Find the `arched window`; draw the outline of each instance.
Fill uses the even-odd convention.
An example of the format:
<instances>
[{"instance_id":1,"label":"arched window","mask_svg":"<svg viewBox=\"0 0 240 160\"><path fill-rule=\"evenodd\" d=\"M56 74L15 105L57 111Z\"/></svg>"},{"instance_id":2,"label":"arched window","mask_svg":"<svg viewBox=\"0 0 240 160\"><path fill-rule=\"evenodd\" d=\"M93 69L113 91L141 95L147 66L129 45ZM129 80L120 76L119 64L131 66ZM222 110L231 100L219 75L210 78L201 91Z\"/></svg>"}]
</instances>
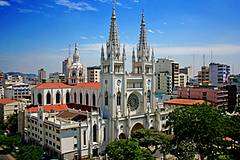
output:
<instances>
[{"instance_id":1,"label":"arched window","mask_svg":"<svg viewBox=\"0 0 240 160\"><path fill-rule=\"evenodd\" d=\"M97 125L95 123L93 126L93 142L97 142Z\"/></svg>"},{"instance_id":2,"label":"arched window","mask_svg":"<svg viewBox=\"0 0 240 160\"><path fill-rule=\"evenodd\" d=\"M121 93L120 90L117 94L117 105L121 105Z\"/></svg>"},{"instance_id":3,"label":"arched window","mask_svg":"<svg viewBox=\"0 0 240 160\"><path fill-rule=\"evenodd\" d=\"M68 91L66 94L66 103L70 103L70 95Z\"/></svg>"},{"instance_id":4,"label":"arched window","mask_svg":"<svg viewBox=\"0 0 240 160\"><path fill-rule=\"evenodd\" d=\"M80 104L82 104L82 93L80 93Z\"/></svg>"},{"instance_id":5,"label":"arched window","mask_svg":"<svg viewBox=\"0 0 240 160\"><path fill-rule=\"evenodd\" d=\"M56 94L56 103L59 104L60 102L60 95L59 90Z\"/></svg>"},{"instance_id":6,"label":"arched window","mask_svg":"<svg viewBox=\"0 0 240 160\"><path fill-rule=\"evenodd\" d=\"M74 96L74 102L76 105L77 101L77 95L75 91Z\"/></svg>"},{"instance_id":7,"label":"arched window","mask_svg":"<svg viewBox=\"0 0 240 160\"><path fill-rule=\"evenodd\" d=\"M97 105L96 104L96 97L94 93L93 94L92 96L93 106Z\"/></svg>"},{"instance_id":8,"label":"arched window","mask_svg":"<svg viewBox=\"0 0 240 160\"><path fill-rule=\"evenodd\" d=\"M48 92L46 96L46 104L51 104L51 94Z\"/></svg>"},{"instance_id":9,"label":"arched window","mask_svg":"<svg viewBox=\"0 0 240 160\"><path fill-rule=\"evenodd\" d=\"M108 92L106 90L105 95L105 105L108 105Z\"/></svg>"},{"instance_id":10,"label":"arched window","mask_svg":"<svg viewBox=\"0 0 240 160\"><path fill-rule=\"evenodd\" d=\"M34 94L32 94L32 101L31 99L32 104L35 104L34 99Z\"/></svg>"},{"instance_id":11,"label":"arched window","mask_svg":"<svg viewBox=\"0 0 240 160\"><path fill-rule=\"evenodd\" d=\"M147 95L147 102L150 102L151 100L151 92L152 91L148 90Z\"/></svg>"},{"instance_id":12,"label":"arched window","mask_svg":"<svg viewBox=\"0 0 240 160\"><path fill-rule=\"evenodd\" d=\"M42 105L42 94L40 93L39 92L37 98L38 96L38 105Z\"/></svg>"},{"instance_id":13,"label":"arched window","mask_svg":"<svg viewBox=\"0 0 240 160\"><path fill-rule=\"evenodd\" d=\"M86 95L86 105L89 105L89 97L87 92Z\"/></svg>"}]
</instances>

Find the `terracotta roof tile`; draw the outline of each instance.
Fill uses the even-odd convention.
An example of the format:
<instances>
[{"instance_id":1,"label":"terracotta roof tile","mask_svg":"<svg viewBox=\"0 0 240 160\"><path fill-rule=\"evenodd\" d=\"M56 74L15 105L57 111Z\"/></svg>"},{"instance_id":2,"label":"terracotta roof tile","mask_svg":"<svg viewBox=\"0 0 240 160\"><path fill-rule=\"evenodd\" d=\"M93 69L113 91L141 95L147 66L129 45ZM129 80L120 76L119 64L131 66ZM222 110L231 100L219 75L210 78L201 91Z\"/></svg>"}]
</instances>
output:
<instances>
[{"instance_id":1,"label":"terracotta roof tile","mask_svg":"<svg viewBox=\"0 0 240 160\"><path fill-rule=\"evenodd\" d=\"M165 101L164 104L175 105L179 105L190 106L196 104L203 104L208 102L204 100L200 100L188 99L171 99L173 100Z\"/></svg>"},{"instance_id":2,"label":"terracotta roof tile","mask_svg":"<svg viewBox=\"0 0 240 160\"><path fill-rule=\"evenodd\" d=\"M4 99L0 99L0 104L4 104L3 105L12 103L17 102L17 101L13 99L6 98Z\"/></svg>"},{"instance_id":3,"label":"terracotta roof tile","mask_svg":"<svg viewBox=\"0 0 240 160\"><path fill-rule=\"evenodd\" d=\"M98 82L89 82L85 83L81 83L74 86L72 87L75 88L85 88L94 89L98 89L99 91L100 87L100 83Z\"/></svg>"},{"instance_id":4,"label":"terracotta roof tile","mask_svg":"<svg viewBox=\"0 0 240 160\"><path fill-rule=\"evenodd\" d=\"M69 107L65 104L58 104L56 105L49 105L43 106L44 111L46 112L57 111L61 111L69 109L67 108ZM38 107L34 106L33 107L29 107L27 110L27 112L29 112L34 113L38 111Z\"/></svg>"},{"instance_id":5,"label":"terracotta roof tile","mask_svg":"<svg viewBox=\"0 0 240 160\"><path fill-rule=\"evenodd\" d=\"M42 89L46 89L45 88L47 89L52 88L72 88L72 86L62 83L56 83L58 82L51 83L53 82L46 82L48 83L43 83L38 85L32 88Z\"/></svg>"}]
</instances>

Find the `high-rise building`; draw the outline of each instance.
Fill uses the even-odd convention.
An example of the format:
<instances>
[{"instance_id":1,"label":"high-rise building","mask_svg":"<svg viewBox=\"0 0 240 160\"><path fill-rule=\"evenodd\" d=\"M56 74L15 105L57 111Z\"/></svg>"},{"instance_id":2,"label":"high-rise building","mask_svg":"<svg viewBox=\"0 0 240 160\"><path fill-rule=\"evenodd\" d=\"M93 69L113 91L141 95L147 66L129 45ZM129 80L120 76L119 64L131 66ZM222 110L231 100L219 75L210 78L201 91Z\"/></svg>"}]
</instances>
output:
<instances>
[{"instance_id":1,"label":"high-rise building","mask_svg":"<svg viewBox=\"0 0 240 160\"><path fill-rule=\"evenodd\" d=\"M64 84L65 80L65 75L63 73L53 72L55 73L50 73L49 76L48 80L46 81L51 82L63 82Z\"/></svg>"},{"instance_id":2,"label":"high-rise building","mask_svg":"<svg viewBox=\"0 0 240 160\"><path fill-rule=\"evenodd\" d=\"M4 85L4 81L5 77L4 79L4 74L0 69L0 86L3 86Z\"/></svg>"},{"instance_id":3,"label":"high-rise building","mask_svg":"<svg viewBox=\"0 0 240 160\"><path fill-rule=\"evenodd\" d=\"M201 69L202 70L198 72L198 84L201 85L206 85L204 86L209 85L210 85L209 72L209 67L207 66L202 66Z\"/></svg>"},{"instance_id":4,"label":"high-rise building","mask_svg":"<svg viewBox=\"0 0 240 160\"><path fill-rule=\"evenodd\" d=\"M39 83L45 83L47 79L47 75L46 71L42 68L39 70L38 71L38 79Z\"/></svg>"},{"instance_id":5,"label":"high-rise building","mask_svg":"<svg viewBox=\"0 0 240 160\"><path fill-rule=\"evenodd\" d=\"M100 82L100 75L101 67L99 66L94 66L92 67L88 67L87 70L87 74L88 82Z\"/></svg>"},{"instance_id":6,"label":"high-rise building","mask_svg":"<svg viewBox=\"0 0 240 160\"><path fill-rule=\"evenodd\" d=\"M160 93L163 93L168 95L172 95L172 76L173 75L169 74L169 72L160 72L155 76L157 76L157 80L156 87L157 87L156 91Z\"/></svg>"},{"instance_id":7,"label":"high-rise building","mask_svg":"<svg viewBox=\"0 0 240 160\"><path fill-rule=\"evenodd\" d=\"M217 86L225 84L227 84L229 79L230 73L230 66L226 65L227 64L214 63L210 63L209 68L209 77L210 81L213 86Z\"/></svg>"},{"instance_id":8,"label":"high-rise building","mask_svg":"<svg viewBox=\"0 0 240 160\"><path fill-rule=\"evenodd\" d=\"M180 87L186 87L189 81L189 79L188 75L184 73L180 73L179 75L179 79Z\"/></svg>"},{"instance_id":9,"label":"high-rise building","mask_svg":"<svg viewBox=\"0 0 240 160\"><path fill-rule=\"evenodd\" d=\"M180 75L182 73L187 75L188 77L188 81L189 83L190 79L194 78L193 77L192 67L190 66L182 68L179 69L179 71Z\"/></svg>"},{"instance_id":10,"label":"high-rise building","mask_svg":"<svg viewBox=\"0 0 240 160\"><path fill-rule=\"evenodd\" d=\"M172 77L172 89L175 90L176 90L177 87L179 87L179 63L175 62L174 60L165 58L160 58L162 59L158 59L155 64L156 72L157 76L159 74L157 73L164 72L168 72ZM158 87L158 84L157 85Z\"/></svg>"}]
</instances>

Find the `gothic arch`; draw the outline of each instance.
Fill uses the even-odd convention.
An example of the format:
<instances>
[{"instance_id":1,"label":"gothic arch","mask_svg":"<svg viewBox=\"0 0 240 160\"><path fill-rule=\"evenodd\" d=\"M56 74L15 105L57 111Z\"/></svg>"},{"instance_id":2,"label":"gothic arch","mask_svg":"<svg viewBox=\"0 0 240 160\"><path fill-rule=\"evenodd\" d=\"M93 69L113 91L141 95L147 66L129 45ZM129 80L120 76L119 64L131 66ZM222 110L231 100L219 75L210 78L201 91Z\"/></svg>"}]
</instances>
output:
<instances>
[{"instance_id":1,"label":"gothic arch","mask_svg":"<svg viewBox=\"0 0 240 160\"><path fill-rule=\"evenodd\" d=\"M66 104L70 103L70 95L69 91L67 91L66 96Z\"/></svg>"},{"instance_id":2,"label":"gothic arch","mask_svg":"<svg viewBox=\"0 0 240 160\"><path fill-rule=\"evenodd\" d=\"M131 132L132 133L140 129L144 128L143 124L139 123L137 123L132 127Z\"/></svg>"},{"instance_id":3,"label":"gothic arch","mask_svg":"<svg viewBox=\"0 0 240 160\"><path fill-rule=\"evenodd\" d=\"M93 101L92 106L96 106L96 97L94 93L92 95L92 103Z\"/></svg>"},{"instance_id":4,"label":"gothic arch","mask_svg":"<svg viewBox=\"0 0 240 160\"><path fill-rule=\"evenodd\" d=\"M108 103L108 92L106 91L104 96L105 100L105 104L107 107Z\"/></svg>"},{"instance_id":5,"label":"gothic arch","mask_svg":"<svg viewBox=\"0 0 240 160\"><path fill-rule=\"evenodd\" d=\"M86 95L86 105L89 105L89 96L87 92Z\"/></svg>"},{"instance_id":6,"label":"gothic arch","mask_svg":"<svg viewBox=\"0 0 240 160\"><path fill-rule=\"evenodd\" d=\"M76 105L77 101L77 95L75 91L74 96L74 102Z\"/></svg>"},{"instance_id":7,"label":"gothic arch","mask_svg":"<svg viewBox=\"0 0 240 160\"><path fill-rule=\"evenodd\" d=\"M127 139L126 135L123 133L122 133L119 135L119 139Z\"/></svg>"},{"instance_id":8,"label":"gothic arch","mask_svg":"<svg viewBox=\"0 0 240 160\"><path fill-rule=\"evenodd\" d=\"M40 93L38 93L37 97L38 101L38 105L42 105L42 94Z\"/></svg>"},{"instance_id":9,"label":"gothic arch","mask_svg":"<svg viewBox=\"0 0 240 160\"><path fill-rule=\"evenodd\" d=\"M49 91L46 96L46 104L51 104L51 95Z\"/></svg>"},{"instance_id":10,"label":"gothic arch","mask_svg":"<svg viewBox=\"0 0 240 160\"><path fill-rule=\"evenodd\" d=\"M95 123L93 126L93 142L97 142L97 125Z\"/></svg>"},{"instance_id":11,"label":"gothic arch","mask_svg":"<svg viewBox=\"0 0 240 160\"><path fill-rule=\"evenodd\" d=\"M56 96L56 103L59 104L61 100L61 96L59 91L57 91Z\"/></svg>"},{"instance_id":12,"label":"gothic arch","mask_svg":"<svg viewBox=\"0 0 240 160\"><path fill-rule=\"evenodd\" d=\"M147 102L151 102L151 92L152 91L148 90L147 95Z\"/></svg>"},{"instance_id":13,"label":"gothic arch","mask_svg":"<svg viewBox=\"0 0 240 160\"><path fill-rule=\"evenodd\" d=\"M80 104L82 104L83 100L82 102L83 97L81 92L80 95Z\"/></svg>"},{"instance_id":14,"label":"gothic arch","mask_svg":"<svg viewBox=\"0 0 240 160\"><path fill-rule=\"evenodd\" d=\"M117 105L121 105L121 92L119 90L117 93Z\"/></svg>"}]
</instances>

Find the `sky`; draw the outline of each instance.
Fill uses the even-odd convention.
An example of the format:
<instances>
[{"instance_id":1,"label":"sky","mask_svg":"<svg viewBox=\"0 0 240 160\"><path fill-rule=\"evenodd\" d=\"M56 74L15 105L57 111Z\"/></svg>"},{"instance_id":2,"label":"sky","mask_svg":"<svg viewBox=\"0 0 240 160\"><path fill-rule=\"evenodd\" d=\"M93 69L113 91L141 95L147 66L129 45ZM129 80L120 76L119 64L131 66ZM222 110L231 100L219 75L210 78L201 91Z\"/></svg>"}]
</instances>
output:
<instances>
[{"instance_id":1,"label":"sky","mask_svg":"<svg viewBox=\"0 0 240 160\"><path fill-rule=\"evenodd\" d=\"M0 69L5 72L12 71L18 71L26 73L36 73L39 68L45 68L48 73L55 72L61 72L62 62L68 55L68 45L74 46L77 42L80 50L81 63L87 66L100 64L100 53L101 45L106 43L108 38L112 4L112 0L0 0ZM239 63L240 57L240 0L116 0L117 23L121 45L125 44L127 49L127 64L130 69L132 48L136 47L139 38L141 14L143 8L146 22L148 44L155 49L155 58L171 58L179 62L181 67L190 66L194 65L195 73L203 63L203 53L207 64L212 61L230 65L233 73L240 73L240 67Z\"/></svg>"}]
</instances>

